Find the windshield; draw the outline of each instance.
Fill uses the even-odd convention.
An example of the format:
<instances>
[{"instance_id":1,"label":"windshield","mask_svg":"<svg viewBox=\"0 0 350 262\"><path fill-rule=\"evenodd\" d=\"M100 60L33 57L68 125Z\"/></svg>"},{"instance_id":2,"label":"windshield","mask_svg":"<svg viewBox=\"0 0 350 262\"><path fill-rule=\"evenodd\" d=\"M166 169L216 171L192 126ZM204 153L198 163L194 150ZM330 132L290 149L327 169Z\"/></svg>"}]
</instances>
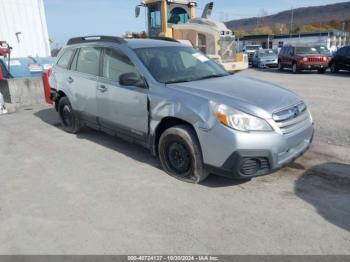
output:
<instances>
[{"instance_id":1,"label":"windshield","mask_svg":"<svg viewBox=\"0 0 350 262\"><path fill-rule=\"evenodd\" d=\"M328 48L324 46L320 46L315 48L319 51L320 54L331 55L331 52L327 49Z\"/></svg>"},{"instance_id":2,"label":"windshield","mask_svg":"<svg viewBox=\"0 0 350 262\"><path fill-rule=\"evenodd\" d=\"M244 48L248 51L255 51L260 49L260 46L246 46L246 48Z\"/></svg>"},{"instance_id":3,"label":"windshield","mask_svg":"<svg viewBox=\"0 0 350 262\"><path fill-rule=\"evenodd\" d=\"M267 56L276 56L276 53L272 50L264 50L260 52L259 51L259 55L262 57Z\"/></svg>"},{"instance_id":4,"label":"windshield","mask_svg":"<svg viewBox=\"0 0 350 262\"><path fill-rule=\"evenodd\" d=\"M296 50L295 53L298 54L319 54L319 53L316 48L312 47L298 47L294 50Z\"/></svg>"},{"instance_id":5,"label":"windshield","mask_svg":"<svg viewBox=\"0 0 350 262\"><path fill-rule=\"evenodd\" d=\"M167 47L142 48L134 50L135 52L153 76L158 82L169 84L174 83L194 81L204 79L230 75L223 69L223 67L208 58L197 50L189 47L178 46Z\"/></svg>"}]
</instances>

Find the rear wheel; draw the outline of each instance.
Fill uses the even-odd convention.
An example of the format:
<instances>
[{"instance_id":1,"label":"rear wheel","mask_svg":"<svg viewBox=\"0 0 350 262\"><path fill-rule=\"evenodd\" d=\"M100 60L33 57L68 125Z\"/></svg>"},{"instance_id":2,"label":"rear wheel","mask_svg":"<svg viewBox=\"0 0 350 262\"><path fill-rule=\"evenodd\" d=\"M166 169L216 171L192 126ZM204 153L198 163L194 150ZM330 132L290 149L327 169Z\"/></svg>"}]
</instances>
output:
<instances>
[{"instance_id":1,"label":"rear wheel","mask_svg":"<svg viewBox=\"0 0 350 262\"><path fill-rule=\"evenodd\" d=\"M179 125L166 130L160 137L158 149L160 161L164 170L171 176L183 181L196 184L201 182L206 179L209 174L204 168L199 142L193 130L189 126L183 125Z\"/></svg>"},{"instance_id":2,"label":"rear wheel","mask_svg":"<svg viewBox=\"0 0 350 262\"><path fill-rule=\"evenodd\" d=\"M283 69L284 69L282 64L280 63L282 62L278 62L278 69L279 71L283 71Z\"/></svg>"},{"instance_id":3,"label":"rear wheel","mask_svg":"<svg viewBox=\"0 0 350 262\"><path fill-rule=\"evenodd\" d=\"M298 67L297 69L297 64L295 63L293 63L292 68L292 72L295 74L299 72Z\"/></svg>"},{"instance_id":4,"label":"rear wheel","mask_svg":"<svg viewBox=\"0 0 350 262\"><path fill-rule=\"evenodd\" d=\"M77 118L67 97L63 97L59 100L58 105L58 111L63 129L67 132L76 134L75 133L79 132L80 128L80 126L79 119Z\"/></svg>"},{"instance_id":5,"label":"rear wheel","mask_svg":"<svg viewBox=\"0 0 350 262\"><path fill-rule=\"evenodd\" d=\"M332 73L337 73L339 70L334 62L333 64L332 62L330 69Z\"/></svg>"}]
</instances>

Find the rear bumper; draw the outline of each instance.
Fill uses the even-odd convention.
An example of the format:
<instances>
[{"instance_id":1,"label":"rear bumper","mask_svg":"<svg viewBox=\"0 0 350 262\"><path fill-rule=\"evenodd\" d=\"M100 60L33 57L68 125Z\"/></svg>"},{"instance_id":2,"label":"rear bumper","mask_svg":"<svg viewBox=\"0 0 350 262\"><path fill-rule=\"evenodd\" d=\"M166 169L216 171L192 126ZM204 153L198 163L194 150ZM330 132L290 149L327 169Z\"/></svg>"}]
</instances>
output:
<instances>
[{"instance_id":1,"label":"rear bumper","mask_svg":"<svg viewBox=\"0 0 350 262\"><path fill-rule=\"evenodd\" d=\"M51 88L50 91L50 99L55 102L59 96L59 95L56 89Z\"/></svg>"}]
</instances>

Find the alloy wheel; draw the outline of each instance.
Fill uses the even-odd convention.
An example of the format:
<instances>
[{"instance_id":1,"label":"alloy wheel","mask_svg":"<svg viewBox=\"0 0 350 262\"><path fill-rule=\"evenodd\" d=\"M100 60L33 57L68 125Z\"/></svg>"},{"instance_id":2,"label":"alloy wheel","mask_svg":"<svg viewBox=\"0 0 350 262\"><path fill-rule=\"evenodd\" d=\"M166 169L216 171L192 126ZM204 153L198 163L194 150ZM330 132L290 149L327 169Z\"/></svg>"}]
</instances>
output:
<instances>
[{"instance_id":1,"label":"alloy wheel","mask_svg":"<svg viewBox=\"0 0 350 262\"><path fill-rule=\"evenodd\" d=\"M67 127L72 127L73 123L73 115L71 109L68 105L65 105L62 109L61 114L63 122L63 124Z\"/></svg>"}]
</instances>

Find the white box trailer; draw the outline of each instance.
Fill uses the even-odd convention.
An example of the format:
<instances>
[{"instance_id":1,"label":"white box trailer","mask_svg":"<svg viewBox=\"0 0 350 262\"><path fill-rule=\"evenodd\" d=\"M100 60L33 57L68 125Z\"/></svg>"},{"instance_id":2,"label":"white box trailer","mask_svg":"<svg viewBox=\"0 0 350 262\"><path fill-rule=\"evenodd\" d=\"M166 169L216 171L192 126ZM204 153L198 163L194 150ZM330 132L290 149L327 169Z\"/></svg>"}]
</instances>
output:
<instances>
[{"instance_id":1,"label":"white box trailer","mask_svg":"<svg viewBox=\"0 0 350 262\"><path fill-rule=\"evenodd\" d=\"M50 56L50 46L48 32L43 0L0 0L0 41L6 41L13 48L11 56L16 58L32 56L33 57L46 57Z\"/></svg>"}]
</instances>

